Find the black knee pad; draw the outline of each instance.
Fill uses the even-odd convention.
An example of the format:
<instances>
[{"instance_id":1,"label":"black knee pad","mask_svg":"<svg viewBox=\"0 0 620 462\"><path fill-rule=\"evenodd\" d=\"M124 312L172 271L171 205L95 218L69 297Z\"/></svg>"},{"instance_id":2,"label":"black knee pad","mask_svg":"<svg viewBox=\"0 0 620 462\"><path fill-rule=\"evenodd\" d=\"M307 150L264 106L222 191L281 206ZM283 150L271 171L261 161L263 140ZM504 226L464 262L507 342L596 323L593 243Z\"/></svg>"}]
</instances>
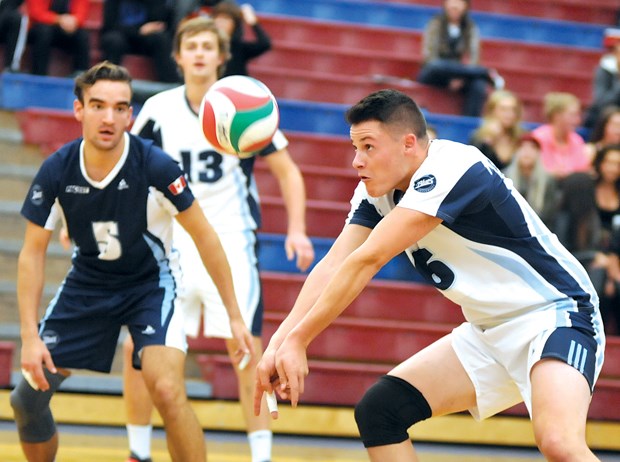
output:
<instances>
[{"instance_id":1,"label":"black knee pad","mask_svg":"<svg viewBox=\"0 0 620 462\"><path fill-rule=\"evenodd\" d=\"M413 424L431 417L432 411L428 403L424 397L416 388L406 381L395 376L385 375L380 378L365 394L355 408L355 417L361 438L366 448L401 443L409 438L407 431Z\"/></svg>"},{"instance_id":2,"label":"black knee pad","mask_svg":"<svg viewBox=\"0 0 620 462\"><path fill-rule=\"evenodd\" d=\"M42 443L50 440L56 432L56 428L49 404L52 396L66 377L59 373L53 374L44 368L45 375L51 387L46 391L35 390L23 377L10 394L10 402L13 409L17 426L20 441L28 443Z\"/></svg>"}]
</instances>

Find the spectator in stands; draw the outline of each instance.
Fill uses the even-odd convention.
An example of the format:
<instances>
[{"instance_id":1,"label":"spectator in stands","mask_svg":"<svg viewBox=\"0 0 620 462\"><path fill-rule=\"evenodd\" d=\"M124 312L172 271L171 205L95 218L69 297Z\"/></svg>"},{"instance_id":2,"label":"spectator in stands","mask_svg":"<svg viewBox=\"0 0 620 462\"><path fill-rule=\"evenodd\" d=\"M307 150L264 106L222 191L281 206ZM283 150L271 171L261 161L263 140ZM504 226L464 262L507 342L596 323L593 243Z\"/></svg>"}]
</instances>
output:
<instances>
[{"instance_id":1,"label":"spectator in stands","mask_svg":"<svg viewBox=\"0 0 620 462\"><path fill-rule=\"evenodd\" d=\"M558 238L564 245L582 264L586 269L595 288L600 297L603 292L607 262L606 254L601 247L602 225L596 202L595 181L590 173L582 172L576 172L566 176L560 184L560 197L558 209L553 229Z\"/></svg>"},{"instance_id":2,"label":"spectator in stands","mask_svg":"<svg viewBox=\"0 0 620 462\"><path fill-rule=\"evenodd\" d=\"M488 98L484 106L482 123L472 136L470 143L480 149L500 170L509 165L520 143L523 131L522 124L522 104L515 94L506 90L495 90Z\"/></svg>"},{"instance_id":3,"label":"spectator in stands","mask_svg":"<svg viewBox=\"0 0 620 462\"><path fill-rule=\"evenodd\" d=\"M607 268L607 279L605 287L605 300L602 301L601 308L606 331L613 335L620 335L620 231L613 234L611 253L609 253L609 258Z\"/></svg>"},{"instance_id":4,"label":"spectator in stands","mask_svg":"<svg viewBox=\"0 0 620 462\"><path fill-rule=\"evenodd\" d=\"M158 0L105 0L103 25L101 32L101 48L103 59L119 65L126 54L131 53L146 55L152 58L156 80L168 83L180 82L180 78L171 55L172 49L172 39L171 32L168 27L169 13L165 2Z\"/></svg>"},{"instance_id":5,"label":"spectator in stands","mask_svg":"<svg viewBox=\"0 0 620 462\"><path fill-rule=\"evenodd\" d=\"M168 0L170 10L172 19L171 30L176 30L182 20L193 17L197 15L204 15L209 16L212 8L223 0Z\"/></svg>"},{"instance_id":6,"label":"spectator in stands","mask_svg":"<svg viewBox=\"0 0 620 462\"><path fill-rule=\"evenodd\" d=\"M244 4L240 7L233 1L227 0L218 3L212 10L211 15L215 21L217 26L221 28L230 38L230 47L231 57L226 65L224 76L233 75L249 75L248 68L248 62L253 59L267 52L271 47L271 41L269 36L259 23L255 12L253 8L250 4ZM248 40L244 39L244 24L246 24L252 29L254 36L254 40Z\"/></svg>"},{"instance_id":7,"label":"spectator in stands","mask_svg":"<svg viewBox=\"0 0 620 462\"><path fill-rule=\"evenodd\" d=\"M609 52L602 57L594 72L592 92L592 102L584 121L584 126L589 127L593 127L603 110L609 106L620 106L620 29L610 29L606 33L604 45L608 48Z\"/></svg>"},{"instance_id":8,"label":"spectator in stands","mask_svg":"<svg viewBox=\"0 0 620 462\"><path fill-rule=\"evenodd\" d=\"M36 75L48 75L49 67L52 46L56 46L73 54L73 73L77 74L87 69L90 65L90 43L89 34L85 26L90 4L89 0L26 0L27 12L31 25L30 33L32 69L32 73Z\"/></svg>"},{"instance_id":9,"label":"spectator in stands","mask_svg":"<svg viewBox=\"0 0 620 462\"><path fill-rule=\"evenodd\" d=\"M605 250L609 249L611 244L611 237L614 232L620 229L620 144L611 144L603 147L597 152L593 162L593 166L595 181L595 201L601 224L602 235L600 247Z\"/></svg>"},{"instance_id":10,"label":"spectator in stands","mask_svg":"<svg viewBox=\"0 0 620 462\"><path fill-rule=\"evenodd\" d=\"M504 87L503 79L495 71L479 65L480 55L480 42L479 29L469 15L469 0L443 0L443 11L432 19L425 28L423 40L423 56L424 62L417 80L422 83L442 87L446 87L451 91L464 93L464 100L463 115L470 116L480 116L487 94L489 83L497 89Z\"/></svg>"},{"instance_id":11,"label":"spectator in stands","mask_svg":"<svg viewBox=\"0 0 620 462\"><path fill-rule=\"evenodd\" d=\"M618 310L617 306L620 301L620 292L615 291L618 274L616 266L617 261L611 258L616 248L620 244L617 240L620 236L620 143L603 146L597 153L593 161L594 179L594 201L600 225L600 233L596 257L592 263L596 270L604 273L599 277L604 279L598 288L601 299L601 309L604 321L610 320ZM584 189L581 194L587 194Z\"/></svg>"},{"instance_id":12,"label":"spectator in stands","mask_svg":"<svg viewBox=\"0 0 620 462\"><path fill-rule=\"evenodd\" d=\"M549 227L553 226L558 204L558 190L555 178L545 170L540 159L540 143L529 133L524 133L521 137L513 158L511 162L504 170L504 174L512 180L514 186L523 196L538 215Z\"/></svg>"},{"instance_id":13,"label":"spectator in stands","mask_svg":"<svg viewBox=\"0 0 620 462\"><path fill-rule=\"evenodd\" d=\"M572 173L589 170L591 165L586 152L584 140L576 131L581 121L581 105L579 99L572 94L563 92L551 92L544 95L544 113L547 123L536 128L532 133L541 145L541 158L546 169L559 180Z\"/></svg>"},{"instance_id":14,"label":"spectator in stands","mask_svg":"<svg viewBox=\"0 0 620 462\"><path fill-rule=\"evenodd\" d=\"M3 69L12 72L19 72L21 59L25 47L27 35L28 23L28 18L20 12L21 6L24 0L0 0L0 43L4 43L4 65Z\"/></svg>"},{"instance_id":15,"label":"spectator in stands","mask_svg":"<svg viewBox=\"0 0 620 462\"><path fill-rule=\"evenodd\" d=\"M597 122L592 129L589 141L586 145L586 152L589 158L593 160L597 152L606 145L613 144L620 144L620 106L610 106L603 110Z\"/></svg>"}]
</instances>

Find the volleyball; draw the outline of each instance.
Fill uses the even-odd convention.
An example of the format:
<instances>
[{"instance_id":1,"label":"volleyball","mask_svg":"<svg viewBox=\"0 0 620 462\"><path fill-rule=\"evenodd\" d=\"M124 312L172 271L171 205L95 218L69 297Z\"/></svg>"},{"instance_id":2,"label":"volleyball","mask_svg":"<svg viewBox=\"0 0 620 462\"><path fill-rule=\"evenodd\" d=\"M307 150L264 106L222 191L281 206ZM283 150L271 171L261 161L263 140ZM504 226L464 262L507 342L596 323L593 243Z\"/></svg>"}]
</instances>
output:
<instances>
[{"instance_id":1,"label":"volleyball","mask_svg":"<svg viewBox=\"0 0 620 462\"><path fill-rule=\"evenodd\" d=\"M201 128L207 140L217 151L243 158L247 158L252 156L270 143L279 125L279 112L276 100L274 96L267 86L258 80L247 76L235 75L220 79L207 91L201 103L199 114Z\"/></svg>"}]
</instances>

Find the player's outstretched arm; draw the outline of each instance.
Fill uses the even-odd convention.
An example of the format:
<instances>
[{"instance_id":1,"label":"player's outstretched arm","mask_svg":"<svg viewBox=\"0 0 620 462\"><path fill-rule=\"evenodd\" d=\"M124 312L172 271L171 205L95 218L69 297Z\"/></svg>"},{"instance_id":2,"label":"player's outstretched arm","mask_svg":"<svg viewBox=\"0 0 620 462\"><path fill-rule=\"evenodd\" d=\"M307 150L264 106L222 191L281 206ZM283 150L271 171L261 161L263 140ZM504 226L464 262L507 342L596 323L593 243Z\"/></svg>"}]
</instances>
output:
<instances>
[{"instance_id":1,"label":"player's outstretched arm","mask_svg":"<svg viewBox=\"0 0 620 462\"><path fill-rule=\"evenodd\" d=\"M45 391L50 387L43 373L43 364L53 373L57 372L48 349L38 335L38 308L40 304L44 284L45 272L46 252L51 238L52 232L31 222L27 221L23 245L18 258L17 285L17 291L20 319L20 333L22 342L21 357L21 366L26 376L32 380L40 390Z\"/></svg>"},{"instance_id":2,"label":"player's outstretched arm","mask_svg":"<svg viewBox=\"0 0 620 462\"><path fill-rule=\"evenodd\" d=\"M300 395L304 389L304 379L308 372L306 356L306 349L316 336L332 323L340 314L359 294L377 272L391 259L417 242L440 223L441 219L412 210L397 207L385 217L370 234L363 244L348 256L333 275L315 303L299 322L290 330L276 352L275 357L276 372L280 383L280 387L290 399L293 406L297 404Z\"/></svg>"},{"instance_id":3,"label":"player's outstretched arm","mask_svg":"<svg viewBox=\"0 0 620 462\"><path fill-rule=\"evenodd\" d=\"M259 415L263 392L271 393L275 389L282 397L286 397L286 390L280 389L275 364L276 352L288 334L303 318L318 298L332 276L346 257L363 243L370 233L371 229L356 225L346 225L324 258L316 265L308 276L290 312L271 338L256 369L257 373L255 395L255 414Z\"/></svg>"},{"instance_id":4,"label":"player's outstretched arm","mask_svg":"<svg viewBox=\"0 0 620 462\"><path fill-rule=\"evenodd\" d=\"M284 200L288 218L287 233L285 244L285 249L288 259L291 260L296 257L297 268L301 271L305 271L312 263L315 257L313 246L306 233L306 223L305 219L306 205L306 196L304 180L298 167L290 156L287 149L282 149L264 158L271 171L278 181L281 192Z\"/></svg>"},{"instance_id":5,"label":"player's outstretched arm","mask_svg":"<svg viewBox=\"0 0 620 462\"><path fill-rule=\"evenodd\" d=\"M218 236L213 228L207 220L197 201L194 201L189 208L177 214L176 218L183 227L191 236L199 252L204 265L216 286L229 316L232 333L238 344L238 351L235 359L239 362L246 353L253 354L253 346L252 337L243 320L241 314L234 291L232 276L228 261Z\"/></svg>"}]
</instances>

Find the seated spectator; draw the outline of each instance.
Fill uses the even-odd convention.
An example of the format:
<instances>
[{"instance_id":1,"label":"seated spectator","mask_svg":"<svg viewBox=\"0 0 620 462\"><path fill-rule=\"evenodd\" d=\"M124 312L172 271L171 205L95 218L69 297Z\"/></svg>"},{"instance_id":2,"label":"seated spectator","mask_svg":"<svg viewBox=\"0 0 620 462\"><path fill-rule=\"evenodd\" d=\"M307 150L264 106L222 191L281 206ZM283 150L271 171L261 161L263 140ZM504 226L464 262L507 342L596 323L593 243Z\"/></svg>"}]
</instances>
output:
<instances>
[{"instance_id":1,"label":"seated spectator","mask_svg":"<svg viewBox=\"0 0 620 462\"><path fill-rule=\"evenodd\" d=\"M601 247L601 222L595 201L595 181L591 174L583 172L578 172L566 176L560 184L560 201L554 225L552 229L568 250L580 261L587 271L599 296L604 292L608 261L606 253Z\"/></svg>"},{"instance_id":2,"label":"seated spectator","mask_svg":"<svg viewBox=\"0 0 620 462\"><path fill-rule=\"evenodd\" d=\"M267 52L271 47L271 41L269 36L259 23L253 7L249 4L244 4L240 7L235 3L229 0L220 2L213 8L211 14L218 28L226 32L230 39L230 49L231 57L227 63L225 69L224 76L233 75L249 75L247 66L249 61ZM244 22L252 29L254 36L254 40L248 40L244 39Z\"/></svg>"},{"instance_id":3,"label":"seated spectator","mask_svg":"<svg viewBox=\"0 0 620 462\"><path fill-rule=\"evenodd\" d=\"M586 145L586 152L589 158L593 160L596 154L596 152L606 145L613 144L620 144L620 106L610 106L603 110L598 120L591 131L589 141Z\"/></svg>"},{"instance_id":4,"label":"seated spectator","mask_svg":"<svg viewBox=\"0 0 620 462\"><path fill-rule=\"evenodd\" d=\"M3 69L13 72L18 72L20 69L20 62L25 47L27 35L28 21L27 16L23 15L20 10L23 0L0 0L0 43L4 43L4 64Z\"/></svg>"},{"instance_id":5,"label":"seated spectator","mask_svg":"<svg viewBox=\"0 0 620 462\"><path fill-rule=\"evenodd\" d=\"M610 52L604 54L594 72L592 92L592 102L585 119L584 126L592 128L600 116L601 112L608 106L620 106L620 29L607 29L604 44Z\"/></svg>"},{"instance_id":6,"label":"seated spectator","mask_svg":"<svg viewBox=\"0 0 620 462\"><path fill-rule=\"evenodd\" d=\"M526 133L521 136L520 141L512 161L504 170L504 175L512 180L514 188L519 191L540 217L549 227L553 227L558 204L558 188L555 179L544 168L540 159L540 144L530 133Z\"/></svg>"},{"instance_id":7,"label":"seated spectator","mask_svg":"<svg viewBox=\"0 0 620 462\"><path fill-rule=\"evenodd\" d=\"M172 57L172 41L171 32L168 27L168 9L164 1L158 0L104 0L104 16L101 34L101 50L103 59L119 65L126 54L132 53L150 56L153 61L156 79L161 82L171 83L180 82L180 77L177 71L176 65Z\"/></svg>"},{"instance_id":8,"label":"seated spectator","mask_svg":"<svg viewBox=\"0 0 620 462\"><path fill-rule=\"evenodd\" d=\"M609 257L607 269L607 279L604 290L604 300L601 300L601 309L606 333L613 335L620 335L620 232L616 232L613 237L612 244L612 248Z\"/></svg>"},{"instance_id":9,"label":"seated spectator","mask_svg":"<svg viewBox=\"0 0 620 462\"><path fill-rule=\"evenodd\" d=\"M509 165L520 143L523 131L522 124L522 104L515 94L506 90L495 90L488 98L484 106L482 123L474 133L470 142L482 152L501 170Z\"/></svg>"},{"instance_id":10,"label":"seated spectator","mask_svg":"<svg viewBox=\"0 0 620 462\"><path fill-rule=\"evenodd\" d=\"M593 162L595 177L595 201L601 224L601 235L599 247L607 258L604 262L607 274L612 276L611 281L617 281L618 273L613 265L617 264L616 260L608 258L616 251L619 244L617 240L620 236L620 144L614 144L605 146L597 152ZM604 293L601 294L601 310L604 316L604 320L613 313L619 311L615 307L620 301L620 293L616 292L616 285L607 281Z\"/></svg>"},{"instance_id":11,"label":"seated spectator","mask_svg":"<svg viewBox=\"0 0 620 462\"><path fill-rule=\"evenodd\" d=\"M30 32L32 73L36 75L44 75L48 74L52 46L58 47L73 55L73 73L76 74L86 70L90 67L90 45L88 32L84 27L89 11L89 0L26 0L27 12L30 22Z\"/></svg>"},{"instance_id":12,"label":"seated spectator","mask_svg":"<svg viewBox=\"0 0 620 462\"><path fill-rule=\"evenodd\" d=\"M423 55L424 63L418 77L418 81L422 83L442 87L446 87L451 91L464 93L464 99L463 115L476 117L480 116L487 94L489 83L498 88L503 88L504 83L497 73L479 65L480 51L480 42L479 29L469 15L469 0L443 0L443 11L431 19L425 29L423 39Z\"/></svg>"},{"instance_id":13,"label":"seated spectator","mask_svg":"<svg viewBox=\"0 0 620 462\"><path fill-rule=\"evenodd\" d=\"M584 140L576 131L581 121L581 105L579 99L572 94L561 92L552 92L545 95L544 100L544 115L547 123L536 128L532 133L541 145L541 156L543 164L547 171L560 180L573 172L589 171L590 167L590 162L586 152Z\"/></svg>"},{"instance_id":14,"label":"seated spectator","mask_svg":"<svg viewBox=\"0 0 620 462\"><path fill-rule=\"evenodd\" d=\"M616 144L605 146L598 151L593 161L593 167L595 178L595 200L601 223L602 234L601 238L603 245L607 248L610 246L611 236L615 230L620 229L620 144Z\"/></svg>"}]
</instances>

